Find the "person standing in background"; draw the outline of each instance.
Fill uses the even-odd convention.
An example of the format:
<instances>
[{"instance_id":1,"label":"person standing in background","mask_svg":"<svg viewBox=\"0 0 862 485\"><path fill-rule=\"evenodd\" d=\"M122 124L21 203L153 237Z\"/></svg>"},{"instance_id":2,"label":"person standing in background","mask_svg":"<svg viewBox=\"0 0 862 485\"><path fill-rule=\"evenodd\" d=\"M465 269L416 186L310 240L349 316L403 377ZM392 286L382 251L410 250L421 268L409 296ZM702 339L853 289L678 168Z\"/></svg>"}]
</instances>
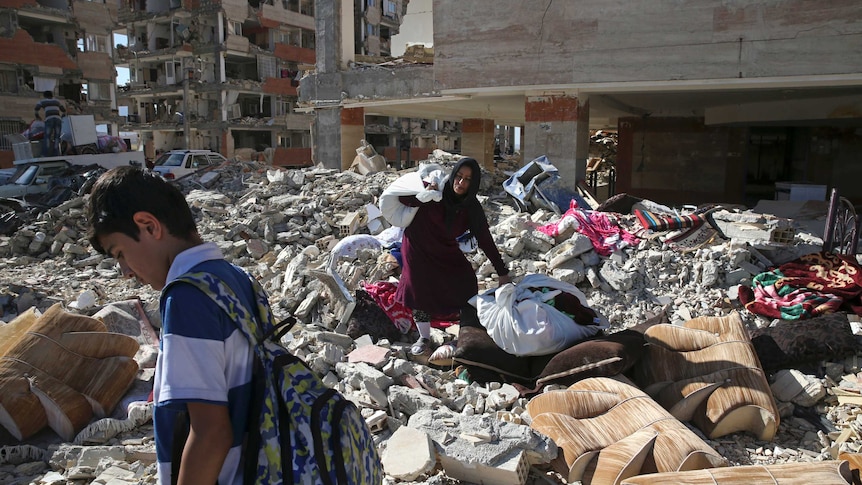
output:
<instances>
[{"instance_id":1,"label":"person standing in background","mask_svg":"<svg viewBox=\"0 0 862 485\"><path fill-rule=\"evenodd\" d=\"M43 93L45 99L37 103L35 107L35 119L40 120L39 110L44 110L45 117L44 121L45 131L42 143L42 156L57 156L59 143L62 129L62 117L66 112L65 106L58 100L53 97L53 92L49 90Z\"/></svg>"}]
</instances>

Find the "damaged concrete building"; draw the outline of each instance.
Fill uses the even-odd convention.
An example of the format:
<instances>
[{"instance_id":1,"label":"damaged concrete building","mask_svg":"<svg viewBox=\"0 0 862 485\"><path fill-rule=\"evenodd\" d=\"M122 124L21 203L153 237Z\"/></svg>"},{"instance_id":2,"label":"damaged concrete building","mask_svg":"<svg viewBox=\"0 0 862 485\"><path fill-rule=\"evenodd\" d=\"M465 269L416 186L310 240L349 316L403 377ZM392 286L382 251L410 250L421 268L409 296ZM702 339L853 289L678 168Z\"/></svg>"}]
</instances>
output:
<instances>
[{"instance_id":1,"label":"damaged concrete building","mask_svg":"<svg viewBox=\"0 0 862 485\"><path fill-rule=\"evenodd\" d=\"M42 92L50 90L67 106L69 114L93 115L98 124L117 124L115 74L112 58L114 49L111 41L112 29L117 17L117 2L106 2L42 0L3 0L0 4L0 112L0 166L10 166L14 157L11 144L5 135L18 134L28 127L33 118L33 108L42 97Z\"/></svg>"},{"instance_id":2,"label":"damaged concrete building","mask_svg":"<svg viewBox=\"0 0 862 485\"><path fill-rule=\"evenodd\" d=\"M857 2L820 3L806 0L726 2L709 1L629 3L611 6L603 1L544 2L435 0L408 4L406 15L414 8L432 7L433 64L379 64L373 69L357 61L348 41L352 38L351 2L317 2L317 70L301 81L300 103L315 115L313 135L314 161L333 167L349 165L358 140L377 117L425 118L460 123L459 151L492 166L496 127L517 127L524 162L545 154L572 185L585 178L591 130L615 130L619 136L616 191L673 204L722 201L752 205L761 199L792 197L793 189L814 190L805 197L824 200L831 187L854 202L862 200L858 154L862 140L862 6Z\"/></svg>"},{"instance_id":3,"label":"damaged concrete building","mask_svg":"<svg viewBox=\"0 0 862 485\"><path fill-rule=\"evenodd\" d=\"M122 129L141 132L149 157L157 151L186 148L215 150L228 157L268 150L267 159L276 165L301 166L310 164L309 132L310 116L295 112L300 73L315 62L314 2L310 0L222 0L210 1L142 0L129 2L120 8L118 27L126 32L129 45L118 49L118 64L129 69L129 84L120 88L120 105L128 105L128 122Z\"/></svg>"}]
</instances>

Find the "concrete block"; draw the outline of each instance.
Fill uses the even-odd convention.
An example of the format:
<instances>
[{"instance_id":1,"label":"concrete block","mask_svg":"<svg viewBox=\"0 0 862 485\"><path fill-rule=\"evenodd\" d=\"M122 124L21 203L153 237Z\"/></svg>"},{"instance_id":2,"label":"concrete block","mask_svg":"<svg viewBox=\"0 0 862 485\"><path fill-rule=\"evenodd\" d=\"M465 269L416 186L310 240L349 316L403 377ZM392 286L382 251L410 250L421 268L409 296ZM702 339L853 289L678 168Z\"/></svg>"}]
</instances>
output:
<instances>
[{"instance_id":1,"label":"concrete block","mask_svg":"<svg viewBox=\"0 0 862 485\"><path fill-rule=\"evenodd\" d=\"M355 388L362 388L362 382L372 381L381 389L385 390L394 383L392 379L375 368L363 362L357 363L340 363L336 364L335 371L345 381Z\"/></svg>"},{"instance_id":2,"label":"concrete block","mask_svg":"<svg viewBox=\"0 0 862 485\"><path fill-rule=\"evenodd\" d=\"M442 454L440 460L447 476L461 481L484 485L524 485L529 473L529 465L525 451L520 451L509 459L495 466L491 466L478 463L468 463Z\"/></svg>"},{"instance_id":3,"label":"concrete block","mask_svg":"<svg viewBox=\"0 0 862 485\"><path fill-rule=\"evenodd\" d=\"M382 410L377 410L365 420L373 434L382 431L386 426L388 421L386 412Z\"/></svg>"},{"instance_id":4,"label":"concrete block","mask_svg":"<svg viewBox=\"0 0 862 485\"><path fill-rule=\"evenodd\" d=\"M727 273L725 277L726 284L731 286L739 284L742 280L751 276L751 275L746 269L738 268Z\"/></svg>"},{"instance_id":5,"label":"concrete block","mask_svg":"<svg viewBox=\"0 0 862 485\"><path fill-rule=\"evenodd\" d=\"M539 231L533 231L526 234L522 237L526 248L532 251L543 253L547 252L555 246L555 240L551 237Z\"/></svg>"},{"instance_id":6,"label":"concrete block","mask_svg":"<svg viewBox=\"0 0 862 485\"><path fill-rule=\"evenodd\" d=\"M805 375L794 369L789 370L783 370L778 372L775 377L775 382L771 385L771 389L775 398L781 401L790 402L799 394L800 394L808 383L808 380Z\"/></svg>"},{"instance_id":7,"label":"concrete block","mask_svg":"<svg viewBox=\"0 0 862 485\"><path fill-rule=\"evenodd\" d=\"M601 277L614 289L618 291L627 291L633 288L635 283L633 273L629 273L610 262L608 262L601 267L600 272ZM589 271L587 275L589 280L590 275Z\"/></svg>"},{"instance_id":8,"label":"concrete block","mask_svg":"<svg viewBox=\"0 0 862 485\"><path fill-rule=\"evenodd\" d=\"M747 272L752 275L756 275L764 272L764 269L748 261L741 261L738 265L739 269L745 270Z\"/></svg>"},{"instance_id":9,"label":"concrete block","mask_svg":"<svg viewBox=\"0 0 862 485\"><path fill-rule=\"evenodd\" d=\"M372 381L362 382L362 386L369 395L374 402L380 406L384 406L388 405L388 397L386 393Z\"/></svg>"},{"instance_id":10,"label":"concrete block","mask_svg":"<svg viewBox=\"0 0 862 485\"><path fill-rule=\"evenodd\" d=\"M599 265L601 261L601 257L593 250L592 250L582 254L579 257L586 267L590 267Z\"/></svg>"},{"instance_id":11,"label":"concrete block","mask_svg":"<svg viewBox=\"0 0 862 485\"><path fill-rule=\"evenodd\" d=\"M382 462L386 474L403 481L414 481L419 477L432 471L436 464L436 455L432 441L426 433L418 429L402 426L396 430L389 439L382 457Z\"/></svg>"}]
</instances>

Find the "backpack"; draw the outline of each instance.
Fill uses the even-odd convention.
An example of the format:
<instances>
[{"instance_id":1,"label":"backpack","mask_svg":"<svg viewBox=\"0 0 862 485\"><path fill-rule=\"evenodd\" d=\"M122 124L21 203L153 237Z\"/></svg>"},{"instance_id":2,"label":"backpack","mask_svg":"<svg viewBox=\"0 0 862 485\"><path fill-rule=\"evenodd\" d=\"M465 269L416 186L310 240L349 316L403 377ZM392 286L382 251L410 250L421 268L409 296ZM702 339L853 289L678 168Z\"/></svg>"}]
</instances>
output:
<instances>
[{"instance_id":1,"label":"backpack","mask_svg":"<svg viewBox=\"0 0 862 485\"><path fill-rule=\"evenodd\" d=\"M252 381L253 395L249 413L248 432L244 456L244 484L357 485L377 485L382 483L384 475L380 458L369 427L354 404L334 389L327 387L316 373L302 360L280 345L280 339L296 321L292 316L279 324L275 321L265 292L255 278L249 276L256 297L257 309L247 309L233 291L223 281L209 273L186 273L170 284L181 282L192 284L206 294L226 312L253 345L255 353Z\"/></svg>"}]
</instances>

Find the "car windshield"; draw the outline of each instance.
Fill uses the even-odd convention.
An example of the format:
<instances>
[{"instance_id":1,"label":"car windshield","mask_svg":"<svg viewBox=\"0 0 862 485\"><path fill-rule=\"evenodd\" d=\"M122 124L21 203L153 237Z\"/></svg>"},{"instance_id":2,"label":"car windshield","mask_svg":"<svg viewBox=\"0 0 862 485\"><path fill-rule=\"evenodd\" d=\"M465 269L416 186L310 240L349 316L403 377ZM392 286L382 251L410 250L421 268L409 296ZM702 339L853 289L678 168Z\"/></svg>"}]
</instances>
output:
<instances>
[{"instance_id":1,"label":"car windshield","mask_svg":"<svg viewBox=\"0 0 862 485\"><path fill-rule=\"evenodd\" d=\"M32 183L38 171L39 167L34 165L27 168L14 182L15 184L22 185L28 185Z\"/></svg>"},{"instance_id":2,"label":"car windshield","mask_svg":"<svg viewBox=\"0 0 862 485\"><path fill-rule=\"evenodd\" d=\"M155 161L154 166L181 166L184 158L184 153L167 153L162 155Z\"/></svg>"}]
</instances>

